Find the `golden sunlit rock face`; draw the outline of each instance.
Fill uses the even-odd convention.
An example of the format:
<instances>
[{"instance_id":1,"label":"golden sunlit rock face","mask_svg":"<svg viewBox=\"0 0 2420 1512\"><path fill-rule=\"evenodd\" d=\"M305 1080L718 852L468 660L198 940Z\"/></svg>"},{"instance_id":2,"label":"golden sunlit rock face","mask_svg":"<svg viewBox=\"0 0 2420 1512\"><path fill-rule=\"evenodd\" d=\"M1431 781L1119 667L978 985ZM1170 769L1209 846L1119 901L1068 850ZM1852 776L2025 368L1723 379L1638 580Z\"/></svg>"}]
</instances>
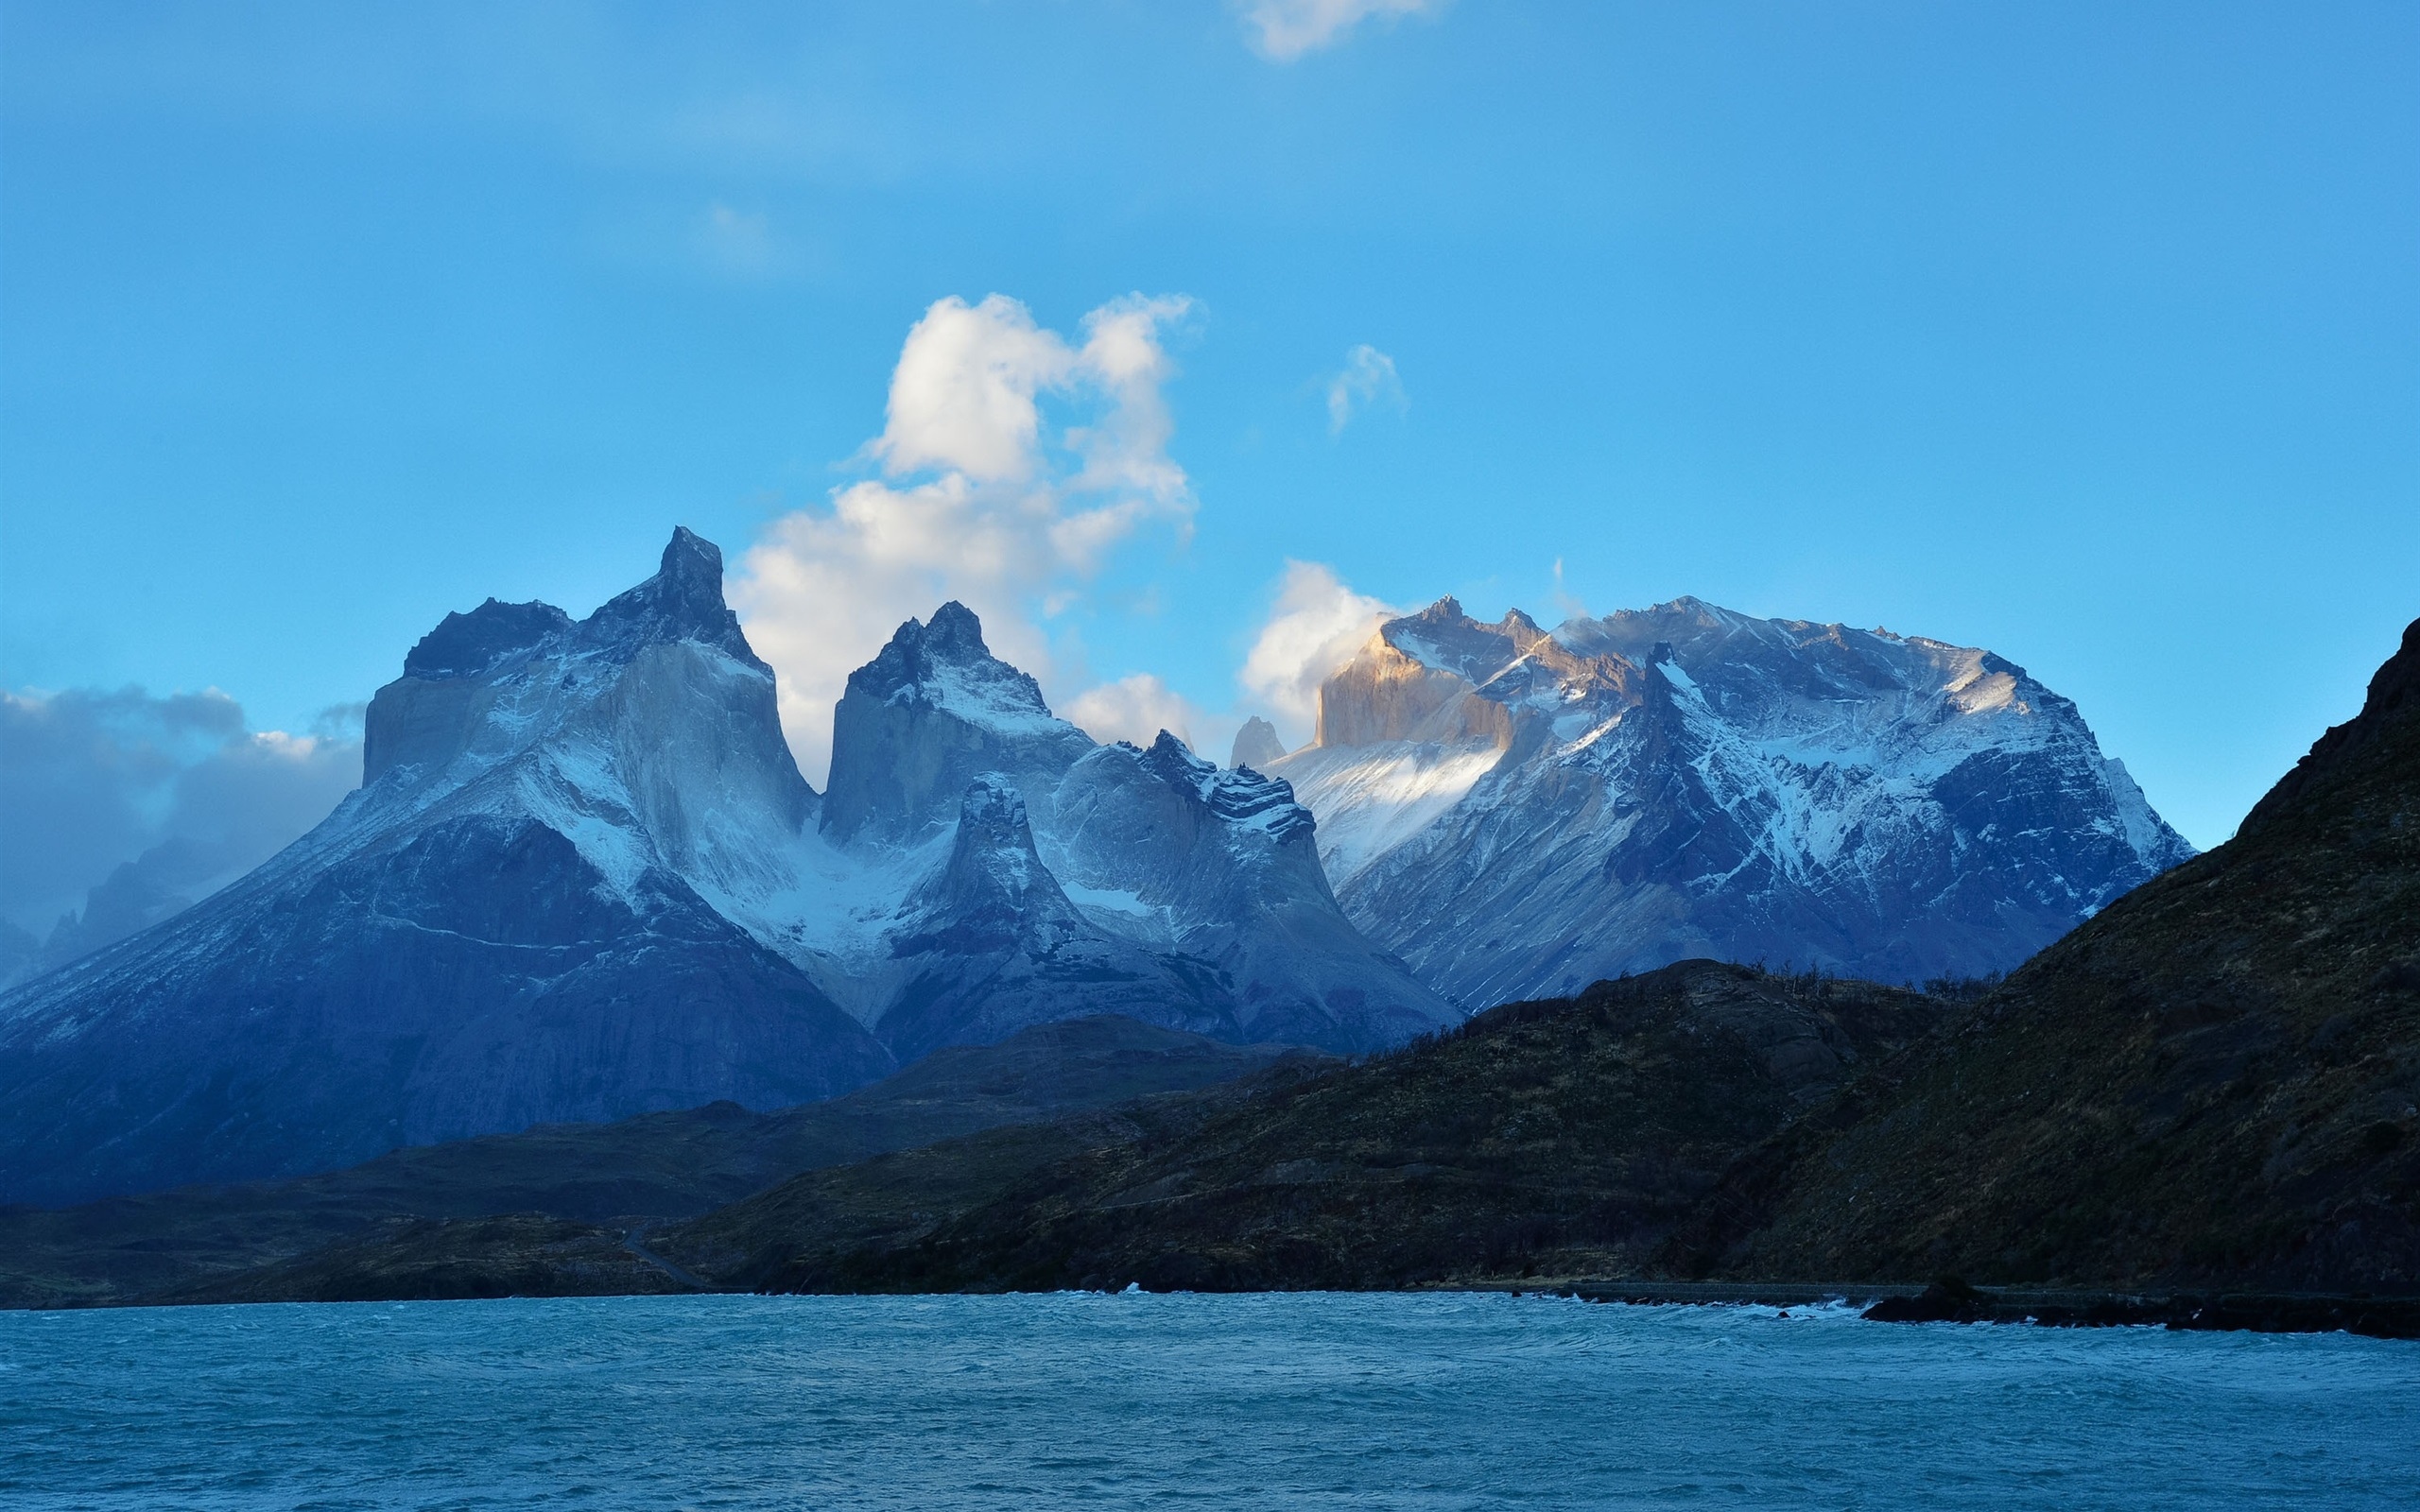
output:
<instances>
[{"instance_id":1,"label":"golden sunlit rock face","mask_svg":"<svg viewBox=\"0 0 2420 1512\"><path fill-rule=\"evenodd\" d=\"M1500 682L1510 675L1527 681L1542 673L1553 680L1560 698L1613 696L1618 705L1637 702L1640 668L1618 654L1582 655L1569 649L1516 608L1493 626L1469 620L1457 600L1447 596L1414 617L1390 622L1321 687L1316 746L1356 747L1400 741L1456 745L1485 740L1500 750L1512 747L1521 706L1506 701Z\"/></svg>"},{"instance_id":2,"label":"golden sunlit rock face","mask_svg":"<svg viewBox=\"0 0 2420 1512\"><path fill-rule=\"evenodd\" d=\"M1453 672L1428 667L1374 636L1354 660L1321 687L1315 743L1322 747L1360 747L1393 741L1492 741L1499 750L1510 745L1511 721L1503 706L1477 697L1470 682Z\"/></svg>"}]
</instances>

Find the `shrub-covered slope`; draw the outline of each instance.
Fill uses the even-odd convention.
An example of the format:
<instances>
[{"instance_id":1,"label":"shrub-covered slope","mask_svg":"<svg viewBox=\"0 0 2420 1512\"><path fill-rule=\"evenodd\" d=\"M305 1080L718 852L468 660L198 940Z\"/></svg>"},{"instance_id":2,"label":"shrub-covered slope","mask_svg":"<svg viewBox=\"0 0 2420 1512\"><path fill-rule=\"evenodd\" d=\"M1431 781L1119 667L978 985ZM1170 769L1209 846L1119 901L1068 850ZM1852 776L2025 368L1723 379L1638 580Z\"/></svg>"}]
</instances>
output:
<instances>
[{"instance_id":1,"label":"shrub-covered slope","mask_svg":"<svg viewBox=\"0 0 2420 1512\"><path fill-rule=\"evenodd\" d=\"M1271 1072L1253 1083L1132 1106L1085 1125L998 1132L798 1179L651 1241L683 1265L725 1284L810 1290L937 1290L1115 1285L1212 1289L1387 1286L1530 1270L1626 1272L1654 1252L1737 1155L1827 1093L1850 1067L1906 1043L1943 1011L1925 996L1867 984L1779 976L1701 960L1596 987L1575 999L1507 1005L1409 1048L1344 1068Z\"/></svg>"}]
</instances>

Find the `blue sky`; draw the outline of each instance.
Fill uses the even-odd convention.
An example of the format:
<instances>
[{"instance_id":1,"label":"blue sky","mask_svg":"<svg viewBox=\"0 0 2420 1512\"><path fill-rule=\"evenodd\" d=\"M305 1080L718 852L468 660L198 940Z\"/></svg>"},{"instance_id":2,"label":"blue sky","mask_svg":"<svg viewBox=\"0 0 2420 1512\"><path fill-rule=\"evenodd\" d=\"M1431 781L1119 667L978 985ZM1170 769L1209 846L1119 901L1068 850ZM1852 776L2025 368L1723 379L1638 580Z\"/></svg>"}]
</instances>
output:
<instances>
[{"instance_id":1,"label":"blue sky","mask_svg":"<svg viewBox=\"0 0 2420 1512\"><path fill-rule=\"evenodd\" d=\"M492 594L587 610L647 574L675 523L722 543L751 627L803 690L870 650L927 590L964 591L1064 705L1087 704L1102 726L1175 712L1207 748L1282 689L1238 679L1272 623L1457 594L1474 612L1606 610L1692 593L1747 612L1847 622L1996 648L2069 697L2189 839L2210 845L2360 689L2420 605L2420 9L2408 4L1448 4L1275 36L1239 4L918 4L807 7L28 5L0 11L0 684L28 696L74 688L223 689L256 728L298 732L383 683L438 617ZM959 485L985 522L1101 516L1087 536L1009 531L983 563L939 540L893 561L831 517L838 490L876 511ZM886 412L911 329L932 335L933 441ZM971 360L1005 386L999 434L966 431L947 361ZM1034 434L989 472L973 462L1030 404Z\"/></svg>"}]
</instances>

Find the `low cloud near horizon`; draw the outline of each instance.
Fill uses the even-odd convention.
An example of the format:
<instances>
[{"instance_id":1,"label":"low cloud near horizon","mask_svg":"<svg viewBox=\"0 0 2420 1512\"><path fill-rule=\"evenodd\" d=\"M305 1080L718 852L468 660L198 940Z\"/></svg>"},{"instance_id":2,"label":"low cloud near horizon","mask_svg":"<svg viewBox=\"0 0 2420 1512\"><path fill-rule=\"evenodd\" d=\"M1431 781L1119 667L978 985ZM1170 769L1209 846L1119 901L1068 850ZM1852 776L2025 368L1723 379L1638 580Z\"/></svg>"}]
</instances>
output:
<instances>
[{"instance_id":1,"label":"low cloud near horizon","mask_svg":"<svg viewBox=\"0 0 2420 1512\"><path fill-rule=\"evenodd\" d=\"M174 840L205 849L240 870L259 863L310 829L359 782L361 755L358 709L332 710L313 734L251 730L237 700L215 690L157 696L132 686L117 690L70 689L55 693L0 692L0 919L41 937L117 868Z\"/></svg>"}]
</instances>

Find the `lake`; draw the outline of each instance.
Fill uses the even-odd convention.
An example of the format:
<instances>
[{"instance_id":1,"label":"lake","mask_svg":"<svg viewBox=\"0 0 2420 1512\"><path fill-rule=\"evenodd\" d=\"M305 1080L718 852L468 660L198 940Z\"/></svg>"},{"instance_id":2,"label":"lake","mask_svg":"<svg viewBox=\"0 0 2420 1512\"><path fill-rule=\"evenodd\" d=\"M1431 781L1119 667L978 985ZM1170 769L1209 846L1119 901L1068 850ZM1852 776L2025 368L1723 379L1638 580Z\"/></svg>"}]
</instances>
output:
<instances>
[{"instance_id":1,"label":"lake","mask_svg":"<svg viewBox=\"0 0 2420 1512\"><path fill-rule=\"evenodd\" d=\"M1497 1295L1153 1295L882 1298L697 1297L0 1314L0 1506L16 1507L375 1508L1737 1507L1774 1508L2410 1506L2420 1503L2420 1345L2351 1337L1864 1324L1846 1308L1634 1307Z\"/></svg>"}]
</instances>

